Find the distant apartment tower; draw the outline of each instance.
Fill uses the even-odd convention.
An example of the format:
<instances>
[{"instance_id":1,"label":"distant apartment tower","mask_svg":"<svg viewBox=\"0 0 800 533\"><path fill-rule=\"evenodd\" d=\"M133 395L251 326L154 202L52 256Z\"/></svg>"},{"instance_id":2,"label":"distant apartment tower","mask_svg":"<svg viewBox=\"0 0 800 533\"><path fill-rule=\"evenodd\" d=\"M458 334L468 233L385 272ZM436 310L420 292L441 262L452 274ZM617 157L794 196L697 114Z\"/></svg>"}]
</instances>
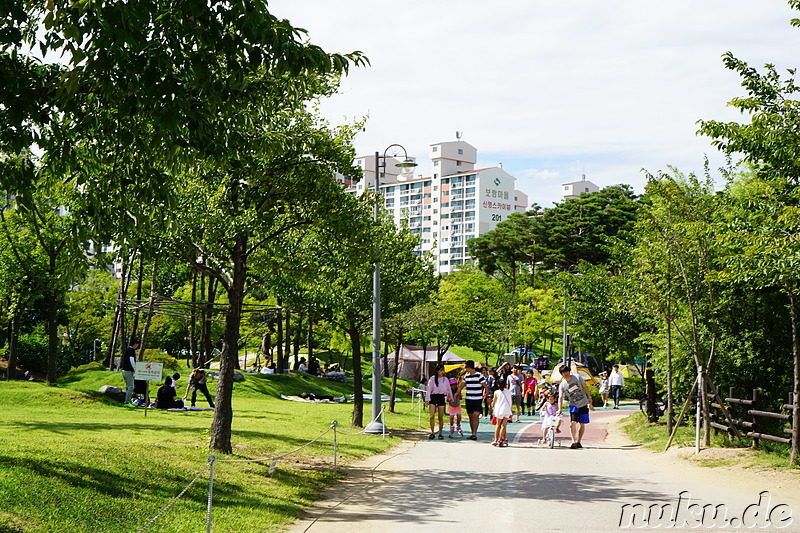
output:
<instances>
[{"instance_id":1,"label":"distant apartment tower","mask_svg":"<svg viewBox=\"0 0 800 533\"><path fill-rule=\"evenodd\" d=\"M493 230L499 222L505 220L512 212L523 212L527 210L528 195L514 189L516 179L503 170L501 166L475 170L478 151L464 140L431 144L429 153L433 168L432 177L403 175L394 165L397 161L389 158L380 180L384 208L399 228L404 224L419 238L418 255L429 252L433 255L438 273L448 273L471 261L466 245L468 240ZM375 155L356 158L356 163L364 170L364 177L360 182L349 187L348 192L360 194L375 187Z\"/></svg>"},{"instance_id":2,"label":"distant apartment tower","mask_svg":"<svg viewBox=\"0 0 800 533\"><path fill-rule=\"evenodd\" d=\"M562 196L564 200L571 198L579 198L584 193L593 193L599 191L599 187L586 179L584 174L581 181L572 182L570 183L562 184Z\"/></svg>"}]
</instances>

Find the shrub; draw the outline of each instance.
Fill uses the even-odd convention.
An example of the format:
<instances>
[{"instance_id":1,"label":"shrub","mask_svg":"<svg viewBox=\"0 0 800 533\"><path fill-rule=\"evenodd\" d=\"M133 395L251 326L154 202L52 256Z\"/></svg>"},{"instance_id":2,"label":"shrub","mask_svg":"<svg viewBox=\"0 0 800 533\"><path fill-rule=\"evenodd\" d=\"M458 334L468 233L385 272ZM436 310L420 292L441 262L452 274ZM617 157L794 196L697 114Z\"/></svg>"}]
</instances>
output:
<instances>
[{"instance_id":1,"label":"shrub","mask_svg":"<svg viewBox=\"0 0 800 533\"><path fill-rule=\"evenodd\" d=\"M149 362L162 363L165 369L175 369L179 368L179 363L177 359L157 349L146 349L144 353L143 360Z\"/></svg>"}]
</instances>

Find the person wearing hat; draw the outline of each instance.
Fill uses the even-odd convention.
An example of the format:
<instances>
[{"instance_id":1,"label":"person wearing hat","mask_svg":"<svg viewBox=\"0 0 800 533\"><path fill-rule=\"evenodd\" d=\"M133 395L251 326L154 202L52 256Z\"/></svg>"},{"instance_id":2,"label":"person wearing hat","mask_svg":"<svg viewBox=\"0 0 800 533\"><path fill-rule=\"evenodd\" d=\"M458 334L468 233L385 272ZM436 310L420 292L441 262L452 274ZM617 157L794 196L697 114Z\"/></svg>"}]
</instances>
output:
<instances>
[{"instance_id":1,"label":"person wearing hat","mask_svg":"<svg viewBox=\"0 0 800 533\"><path fill-rule=\"evenodd\" d=\"M603 408L607 408L608 400L610 390L608 374L605 370L599 374L601 381L598 391L602 399L603 403Z\"/></svg>"},{"instance_id":2,"label":"person wearing hat","mask_svg":"<svg viewBox=\"0 0 800 533\"><path fill-rule=\"evenodd\" d=\"M197 392L198 391L202 392L211 408L215 407L207 386L207 376L203 368L196 368L190 376L184 396L183 401L187 399L190 389L192 390L191 401L191 407L195 407Z\"/></svg>"}]
</instances>

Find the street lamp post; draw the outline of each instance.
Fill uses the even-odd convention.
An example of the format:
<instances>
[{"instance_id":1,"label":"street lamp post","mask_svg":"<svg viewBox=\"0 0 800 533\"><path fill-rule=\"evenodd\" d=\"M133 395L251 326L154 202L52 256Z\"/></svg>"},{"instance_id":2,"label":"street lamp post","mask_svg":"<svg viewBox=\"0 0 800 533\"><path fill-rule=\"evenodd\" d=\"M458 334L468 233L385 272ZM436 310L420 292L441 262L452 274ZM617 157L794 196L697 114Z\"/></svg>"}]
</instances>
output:
<instances>
[{"instance_id":1,"label":"street lamp post","mask_svg":"<svg viewBox=\"0 0 800 533\"><path fill-rule=\"evenodd\" d=\"M372 333L373 339L372 362L372 420L365 428L364 433L381 434L385 432L385 428L381 414L381 341L380 273L379 253L376 252L373 276L373 314ZM404 155L403 161L395 166L402 168L411 168L417 166L408 156L406 149L398 144L391 144L384 152L382 156L375 151L375 190L374 223L378 224L380 211L380 182L381 168L386 169L386 160L388 152L393 148L401 149Z\"/></svg>"}]
</instances>

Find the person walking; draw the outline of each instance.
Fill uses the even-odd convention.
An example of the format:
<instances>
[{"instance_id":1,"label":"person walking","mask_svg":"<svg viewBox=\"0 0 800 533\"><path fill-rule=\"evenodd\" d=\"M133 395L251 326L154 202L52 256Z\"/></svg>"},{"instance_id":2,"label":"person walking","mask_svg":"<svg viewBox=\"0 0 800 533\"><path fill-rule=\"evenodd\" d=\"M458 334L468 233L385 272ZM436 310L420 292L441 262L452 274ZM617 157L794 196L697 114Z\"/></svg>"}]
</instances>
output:
<instances>
[{"instance_id":1,"label":"person walking","mask_svg":"<svg viewBox=\"0 0 800 533\"><path fill-rule=\"evenodd\" d=\"M450 382L445 376L444 366L440 363L434 367L434 374L428 379L425 397L425 405L429 407L430 415L430 428L431 432L428 438L433 439L436 437L435 432L435 418L438 413L438 420L439 430L438 439L443 439L443 431L445 407L447 403L452 397Z\"/></svg>"},{"instance_id":2,"label":"person walking","mask_svg":"<svg viewBox=\"0 0 800 533\"><path fill-rule=\"evenodd\" d=\"M570 432L572 440L571 449L578 449L582 448L581 442L585 429L585 424L590 423L589 414L589 410L594 410L591 400L591 395L588 386L580 376L571 374L570 367L566 365L562 365L559 370L562 380L559 385L559 389L558 407L560 412L565 401L568 403L570 415Z\"/></svg>"},{"instance_id":3,"label":"person walking","mask_svg":"<svg viewBox=\"0 0 800 533\"><path fill-rule=\"evenodd\" d=\"M607 408L608 400L610 389L608 376L607 372L604 371L599 374L601 381L598 391L602 399L603 403L603 409Z\"/></svg>"},{"instance_id":4,"label":"person walking","mask_svg":"<svg viewBox=\"0 0 800 533\"><path fill-rule=\"evenodd\" d=\"M496 423L494 439L492 446L504 447L508 447L507 434L507 424L513 415L512 408L512 395L507 386L508 381L503 381L498 384L498 390L496 390L492 398L493 414Z\"/></svg>"},{"instance_id":5,"label":"person walking","mask_svg":"<svg viewBox=\"0 0 800 533\"><path fill-rule=\"evenodd\" d=\"M479 426L483 400L488 394L488 390L485 377L476 371L474 360L467 360L465 363L465 374L462 383L459 387L458 392L465 391L465 405L470 424L471 434L468 438L470 440L477 440L477 431Z\"/></svg>"},{"instance_id":6,"label":"person walking","mask_svg":"<svg viewBox=\"0 0 800 533\"><path fill-rule=\"evenodd\" d=\"M623 375L619 370L619 365L613 365L613 370L609 377L609 381L611 396L614 401L614 405L613 409L619 409L619 404L621 395L621 391L625 384Z\"/></svg>"},{"instance_id":7,"label":"person walking","mask_svg":"<svg viewBox=\"0 0 800 533\"><path fill-rule=\"evenodd\" d=\"M538 381L535 377L533 369L527 371L524 386L523 396L526 404L526 412L528 416L534 416L537 398L537 387Z\"/></svg>"},{"instance_id":8,"label":"person walking","mask_svg":"<svg viewBox=\"0 0 800 533\"><path fill-rule=\"evenodd\" d=\"M516 411L516 422L521 422L520 417L521 417L523 398L523 385L524 381L521 373L521 369L519 365L513 365L512 372L507 378L507 387L511 395L513 410Z\"/></svg>"},{"instance_id":9,"label":"person walking","mask_svg":"<svg viewBox=\"0 0 800 533\"><path fill-rule=\"evenodd\" d=\"M196 368L190 376L184 396L182 400L184 401L187 399L190 388L192 392L191 397L191 407L195 407L197 393L198 391L202 392L211 408L215 407L207 386L207 376L203 368Z\"/></svg>"},{"instance_id":10,"label":"person walking","mask_svg":"<svg viewBox=\"0 0 800 533\"><path fill-rule=\"evenodd\" d=\"M483 414L485 418L491 418L492 414L491 402L494 393L497 389L496 382L499 378L496 370L491 368L488 372L488 377L484 374L486 380L488 393L484 399L484 407Z\"/></svg>"},{"instance_id":11,"label":"person walking","mask_svg":"<svg viewBox=\"0 0 800 533\"><path fill-rule=\"evenodd\" d=\"M449 416L450 426L449 438L452 438L455 431L457 431L460 436L463 437L463 432L461 427L462 417L462 405L461 407L462 398L461 394L458 390L458 380L455 378L450 378L449 381L451 389L451 396L447 406L447 412Z\"/></svg>"},{"instance_id":12,"label":"person walking","mask_svg":"<svg viewBox=\"0 0 800 533\"><path fill-rule=\"evenodd\" d=\"M120 364L122 371L122 375L126 385L125 404L130 404L134 393L135 383L134 379L136 358L136 352L140 344L139 340L135 338L132 338L129 345L126 350L125 354L121 359Z\"/></svg>"}]
</instances>

